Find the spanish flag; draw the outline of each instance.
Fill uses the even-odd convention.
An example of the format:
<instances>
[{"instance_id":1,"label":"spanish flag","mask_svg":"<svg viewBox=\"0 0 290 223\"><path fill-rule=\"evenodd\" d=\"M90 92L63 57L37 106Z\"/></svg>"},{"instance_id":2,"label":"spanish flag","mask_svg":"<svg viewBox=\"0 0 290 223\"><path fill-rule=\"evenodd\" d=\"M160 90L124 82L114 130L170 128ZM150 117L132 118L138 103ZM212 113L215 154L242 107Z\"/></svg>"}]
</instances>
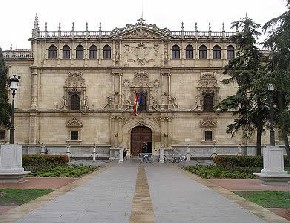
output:
<instances>
[{"instance_id":1,"label":"spanish flag","mask_svg":"<svg viewBox=\"0 0 290 223\"><path fill-rule=\"evenodd\" d=\"M135 93L134 102L134 104L133 111L136 116L138 113L138 109L141 104L141 95L139 93Z\"/></svg>"}]
</instances>

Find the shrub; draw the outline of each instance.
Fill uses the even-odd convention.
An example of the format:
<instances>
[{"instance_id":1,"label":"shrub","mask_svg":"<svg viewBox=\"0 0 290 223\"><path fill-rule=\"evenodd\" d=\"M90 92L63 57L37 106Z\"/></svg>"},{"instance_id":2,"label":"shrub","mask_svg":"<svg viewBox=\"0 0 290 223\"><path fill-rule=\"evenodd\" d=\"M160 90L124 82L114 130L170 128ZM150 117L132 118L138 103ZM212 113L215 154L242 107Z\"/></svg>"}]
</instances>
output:
<instances>
[{"instance_id":1,"label":"shrub","mask_svg":"<svg viewBox=\"0 0 290 223\"><path fill-rule=\"evenodd\" d=\"M263 156L246 156L228 155L219 155L215 157L214 156L213 160L216 165L220 165L226 167L263 167ZM287 160L287 156L284 156L284 164L285 166L289 166L289 162Z\"/></svg>"},{"instance_id":2,"label":"shrub","mask_svg":"<svg viewBox=\"0 0 290 223\"><path fill-rule=\"evenodd\" d=\"M46 170L52 169L53 168L57 166L61 166L66 165L69 161L68 156L66 155L46 155L40 154L26 155L26 154L22 156L22 164L25 170L31 171L34 172L41 169Z\"/></svg>"},{"instance_id":3,"label":"shrub","mask_svg":"<svg viewBox=\"0 0 290 223\"><path fill-rule=\"evenodd\" d=\"M94 166L90 166L74 165L64 165L62 166L57 166L48 170L43 170L41 169L30 174L30 176L45 177L79 177L85 174L86 174L90 173L94 171L99 167Z\"/></svg>"},{"instance_id":4,"label":"shrub","mask_svg":"<svg viewBox=\"0 0 290 223\"><path fill-rule=\"evenodd\" d=\"M219 155L215 157L214 156L213 160L216 165L221 165L221 166L230 168L233 167L263 167L263 157L261 156L245 156L223 155Z\"/></svg>"},{"instance_id":5,"label":"shrub","mask_svg":"<svg viewBox=\"0 0 290 223\"><path fill-rule=\"evenodd\" d=\"M256 177L252 174L255 172L260 172L261 168L257 167L250 167L244 168L246 167L241 167L231 168L231 169L218 165L214 166L191 166L185 167L185 170L200 176L200 177L209 179L210 178L222 178L241 179L245 179L250 178L252 179Z\"/></svg>"}]
</instances>

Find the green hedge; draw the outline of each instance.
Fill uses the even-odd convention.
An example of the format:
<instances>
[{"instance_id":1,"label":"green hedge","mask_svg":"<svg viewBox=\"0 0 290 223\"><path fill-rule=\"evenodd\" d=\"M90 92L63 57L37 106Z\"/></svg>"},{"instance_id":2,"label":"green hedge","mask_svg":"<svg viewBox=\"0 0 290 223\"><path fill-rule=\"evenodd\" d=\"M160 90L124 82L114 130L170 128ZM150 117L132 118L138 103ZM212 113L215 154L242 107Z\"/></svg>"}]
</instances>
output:
<instances>
[{"instance_id":1,"label":"green hedge","mask_svg":"<svg viewBox=\"0 0 290 223\"><path fill-rule=\"evenodd\" d=\"M263 157L261 156L246 156L228 155L219 155L215 157L214 156L213 160L216 165L219 165L225 167L263 167ZM284 157L284 164L285 166L289 166L289 164L285 155Z\"/></svg>"},{"instance_id":2,"label":"green hedge","mask_svg":"<svg viewBox=\"0 0 290 223\"><path fill-rule=\"evenodd\" d=\"M55 167L58 166L66 165L69 161L69 159L67 155L46 155L38 154L35 154L31 155L23 155L22 158L22 164L24 169L32 172L41 169L50 169Z\"/></svg>"}]
</instances>

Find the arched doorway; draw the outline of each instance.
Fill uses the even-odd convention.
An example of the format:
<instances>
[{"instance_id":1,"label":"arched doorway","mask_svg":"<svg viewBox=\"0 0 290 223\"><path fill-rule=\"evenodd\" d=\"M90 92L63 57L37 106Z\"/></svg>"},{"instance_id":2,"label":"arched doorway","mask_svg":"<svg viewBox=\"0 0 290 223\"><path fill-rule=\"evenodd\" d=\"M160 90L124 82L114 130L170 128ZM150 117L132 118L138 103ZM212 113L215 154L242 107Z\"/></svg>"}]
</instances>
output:
<instances>
[{"instance_id":1,"label":"arched doorway","mask_svg":"<svg viewBox=\"0 0 290 223\"><path fill-rule=\"evenodd\" d=\"M131 155L134 156L138 156L140 152L141 153L144 152L148 153L152 153L152 133L151 129L145 126L136 126L138 127L134 127L131 132ZM146 149L146 151L145 151L143 146L143 151L142 152L142 147L145 142L147 144Z\"/></svg>"}]
</instances>

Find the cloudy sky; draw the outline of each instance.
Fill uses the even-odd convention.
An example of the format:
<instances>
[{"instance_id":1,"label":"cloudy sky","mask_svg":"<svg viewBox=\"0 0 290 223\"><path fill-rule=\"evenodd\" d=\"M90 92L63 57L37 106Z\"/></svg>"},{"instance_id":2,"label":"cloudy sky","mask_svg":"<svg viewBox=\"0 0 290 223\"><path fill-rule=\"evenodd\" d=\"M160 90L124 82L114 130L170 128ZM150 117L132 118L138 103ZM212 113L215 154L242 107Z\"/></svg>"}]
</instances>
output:
<instances>
[{"instance_id":1,"label":"cloudy sky","mask_svg":"<svg viewBox=\"0 0 290 223\"><path fill-rule=\"evenodd\" d=\"M47 21L49 31L56 31L60 22L62 30L70 31L72 27L72 22L75 22L75 31L80 31L85 30L85 25L88 21L89 31L95 31L99 29L99 24L102 23L102 30L109 31L116 27L121 28L128 24L135 24L142 14L147 23L155 24L160 28L167 28L173 31L177 31L181 29L181 22L184 22L184 26L186 31L194 30L194 23L197 22L199 31L207 31L210 23L212 31L220 31L224 21L226 31L230 31L231 22L238 20L246 15L254 20L256 23L263 24L272 18L281 15L286 9L286 0L181 0L174 1L166 0L83 0L79 1L71 0L51 0L47 1L33 0L9 0L1 2L0 37L0 46L4 50L10 49L11 45L13 49L26 49L30 48L30 44L27 38L31 37L31 32L36 13L38 14L40 29L44 31L44 25Z\"/></svg>"}]
</instances>

